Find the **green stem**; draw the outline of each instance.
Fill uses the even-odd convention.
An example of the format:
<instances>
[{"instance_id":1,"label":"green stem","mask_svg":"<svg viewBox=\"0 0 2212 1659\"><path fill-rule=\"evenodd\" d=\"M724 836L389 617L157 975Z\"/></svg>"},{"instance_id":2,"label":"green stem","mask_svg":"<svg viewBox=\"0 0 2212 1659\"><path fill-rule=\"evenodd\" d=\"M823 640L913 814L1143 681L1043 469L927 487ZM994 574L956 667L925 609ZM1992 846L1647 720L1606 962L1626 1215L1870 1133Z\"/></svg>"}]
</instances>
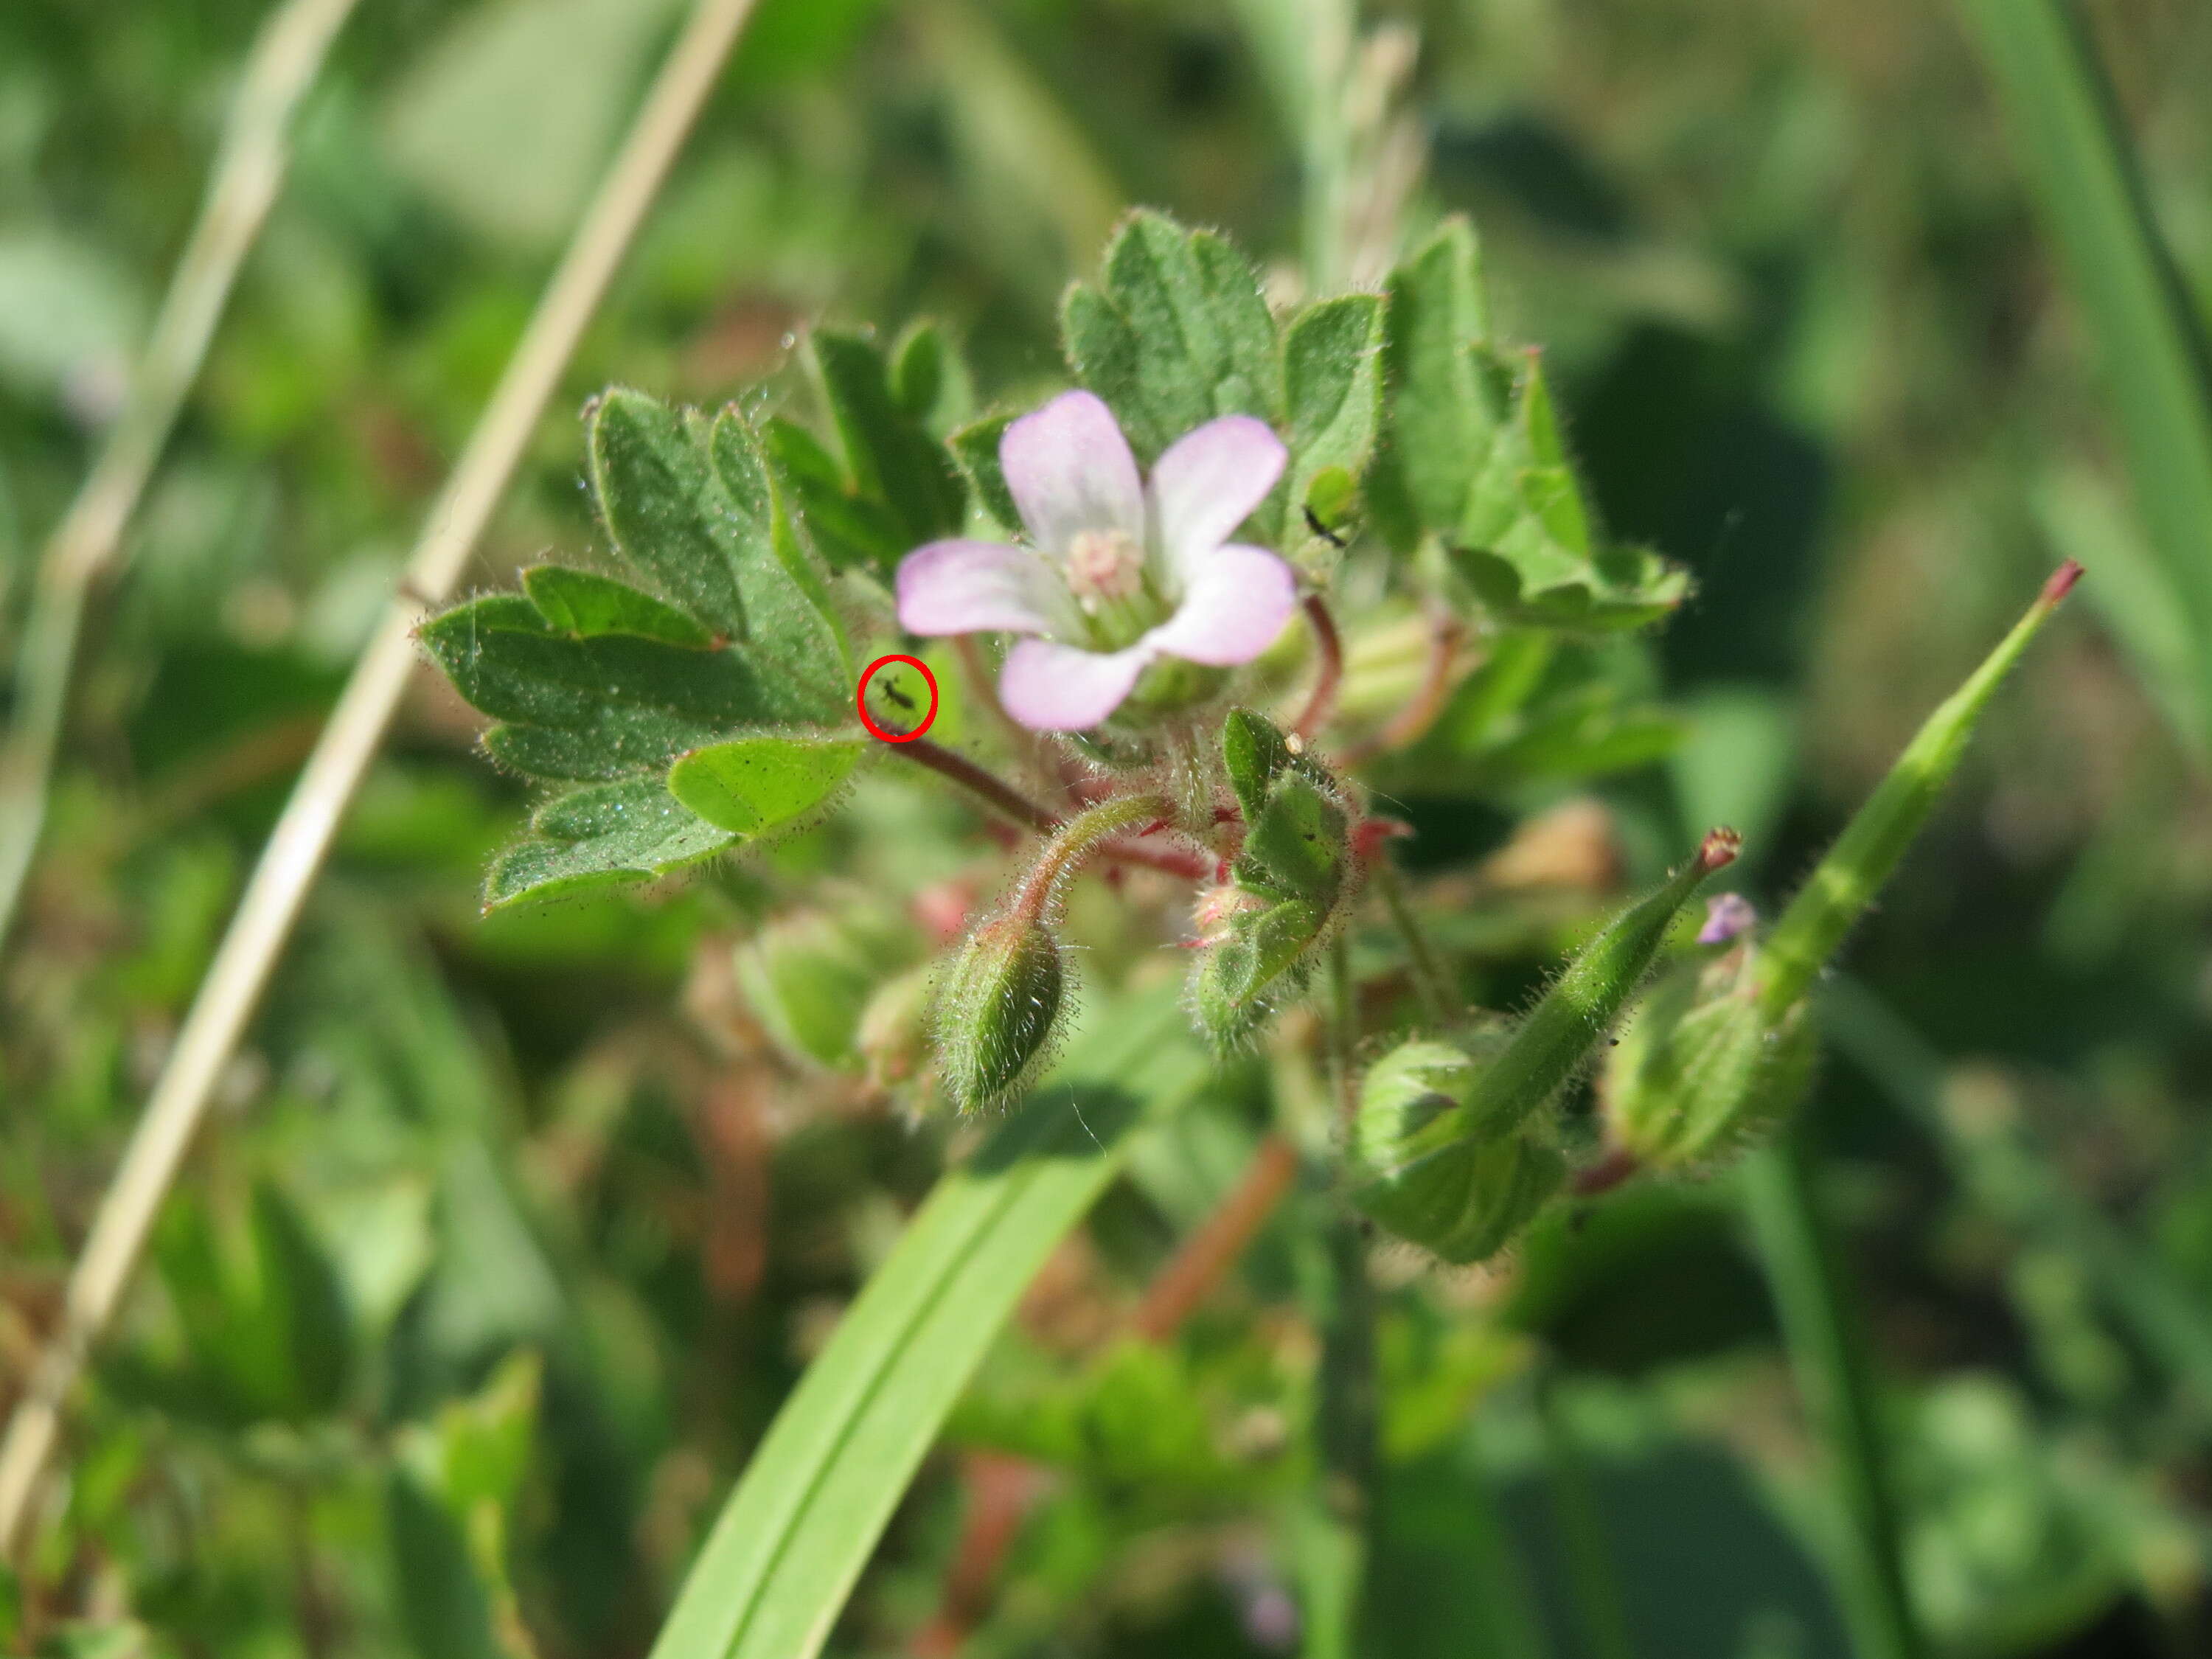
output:
<instances>
[{"instance_id":1,"label":"green stem","mask_svg":"<svg viewBox=\"0 0 2212 1659\"><path fill-rule=\"evenodd\" d=\"M1407 901L1401 879L1386 851L1375 863L1376 882L1392 918L1407 945L1413 987L1430 1022L1440 1026L1450 1022L1459 1011L1457 989Z\"/></svg>"},{"instance_id":2,"label":"green stem","mask_svg":"<svg viewBox=\"0 0 2212 1659\"><path fill-rule=\"evenodd\" d=\"M1107 841L1121 832L1168 817L1172 811L1165 799L1150 794L1117 797L1079 812L1056 830L1019 888L1011 912L1032 921L1042 919L1054 904L1071 873Z\"/></svg>"},{"instance_id":3,"label":"green stem","mask_svg":"<svg viewBox=\"0 0 2212 1659\"><path fill-rule=\"evenodd\" d=\"M1795 1136L1787 1135L1745 1160L1742 1192L1805 1410L1826 1449L1847 1527L1841 1576L1844 1612L1857 1659L1917 1659L1928 1650L1911 1607L1903 1572L1899 1523L1872 1381L1863 1358L1867 1347L1849 1300L1844 1277L1818 1213L1804 1152Z\"/></svg>"},{"instance_id":4,"label":"green stem","mask_svg":"<svg viewBox=\"0 0 2212 1659\"><path fill-rule=\"evenodd\" d=\"M1635 1648L1614 1551L1607 1533L1602 1510L1571 1429L1558 1406L1554 1378L1547 1372L1537 1381L1536 1401L1553 1509L1587 1651L1593 1659L1633 1659Z\"/></svg>"}]
</instances>

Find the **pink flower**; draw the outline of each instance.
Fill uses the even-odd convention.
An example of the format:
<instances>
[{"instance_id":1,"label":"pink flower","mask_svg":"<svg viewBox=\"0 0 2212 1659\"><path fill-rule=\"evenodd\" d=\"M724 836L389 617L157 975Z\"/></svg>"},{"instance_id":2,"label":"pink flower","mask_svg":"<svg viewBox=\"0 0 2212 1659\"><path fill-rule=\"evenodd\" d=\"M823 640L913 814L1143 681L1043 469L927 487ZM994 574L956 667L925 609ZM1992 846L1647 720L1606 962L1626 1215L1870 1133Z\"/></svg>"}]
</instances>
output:
<instances>
[{"instance_id":1,"label":"pink flower","mask_svg":"<svg viewBox=\"0 0 2212 1659\"><path fill-rule=\"evenodd\" d=\"M906 556L896 575L898 617L907 630L927 636L995 630L1027 635L1007 653L1000 684L1000 699L1013 719L1034 731L1077 731L1100 724L1124 701L1147 665L1164 657L1222 667L1250 662L1274 640L1297 606L1295 574L1278 556L1227 538L1269 494L1285 465L1285 448L1263 422L1241 415L1213 420L1176 441L1144 479L1109 409L1091 392L1070 392L1010 424L1001 441L1000 465L1031 546L966 539L933 541Z\"/></svg>"}]
</instances>

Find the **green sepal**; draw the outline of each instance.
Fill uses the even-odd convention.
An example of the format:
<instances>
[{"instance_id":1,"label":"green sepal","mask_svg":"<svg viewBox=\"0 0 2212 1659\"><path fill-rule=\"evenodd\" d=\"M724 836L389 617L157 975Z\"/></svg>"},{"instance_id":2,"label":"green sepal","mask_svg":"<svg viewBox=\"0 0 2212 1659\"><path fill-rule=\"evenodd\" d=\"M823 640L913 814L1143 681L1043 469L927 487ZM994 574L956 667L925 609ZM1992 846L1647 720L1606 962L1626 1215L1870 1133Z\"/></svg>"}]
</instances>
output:
<instances>
[{"instance_id":1,"label":"green sepal","mask_svg":"<svg viewBox=\"0 0 2212 1659\"><path fill-rule=\"evenodd\" d=\"M1759 946L1746 939L1711 962L1684 961L1664 975L1623 1027L1618 1044L1607 1053L1602 1091L1608 1138L1644 1167L1675 1170L1708 1165L1761 1135L1794 1109L1809 1090L1818 1044L1808 1006L1801 1000L1771 1021L1758 1005Z\"/></svg>"},{"instance_id":2,"label":"green sepal","mask_svg":"<svg viewBox=\"0 0 2212 1659\"><path fill-rule=\"evenodd\" d=\"M1049 1059L1050 1043L1060 1021L1066 979L1062 950L1054 931L1039 921L1012 912L983 923L957 950L939 985L933 1017L940 1089L961 1114L996 1108L1014 1099Z\"/></svg>"},{"instance_id":3,"label":"green sepal","mask_svg":"<svg viewBox=\"0 0 2212 1659\"><path fill-rule=\"evenodd\" d=\"M1314 953L1331 920L1327 910L1302 900L1288 900L1237 914L1201 951L1188 981L1188 1002L1194 1024L1218 1052L1233 1051L1261 1030L1279 1008L1305 994L1311 981Z\"/></svg>"},{"instance_id":4,"label":"green sepal","mask_svg":"<svg viewBox=\"0 0 2212 1659\"><path fill-rule=\"evenodd\" d=\"M1485 1133L1474 1096L1485 1067L1482 1059L1446 1042L1418 1040L1402 1044L1370 1067L1363 1080L1347 1148L1348 1199L1355 1208L1397 1237L1455 1265L1483 1261L1511 1242L1563 1184L1566 1164L1559 1151L1522 1129Z\"/></svg>"},{"instance_id":5,"label":"green sepal","mask_svg":"<svg viewBox=\"0 0 2212 1659\"><path fill-rule=\"evenodd\" d=\"M1238 885L1251 894L1272 900L1292 899L1310 903L1325 914L1333 908L1342 890L1350 860L1348 817L1342 806L1310 777L1293 772L1277 778L1259 815L1249 823L1243 849L1233 867Z\"/></svg>"}]
</instances>

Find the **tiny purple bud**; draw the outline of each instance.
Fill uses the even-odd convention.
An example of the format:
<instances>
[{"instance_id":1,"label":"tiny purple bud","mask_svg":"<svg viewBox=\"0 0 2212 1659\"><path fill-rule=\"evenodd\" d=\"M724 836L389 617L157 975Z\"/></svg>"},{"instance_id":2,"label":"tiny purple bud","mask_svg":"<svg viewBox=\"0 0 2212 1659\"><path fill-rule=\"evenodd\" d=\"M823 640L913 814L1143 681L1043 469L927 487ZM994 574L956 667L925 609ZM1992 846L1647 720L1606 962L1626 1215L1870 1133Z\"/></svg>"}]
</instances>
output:
<instances>
[{"instance_id":1,"label":"tiny purple bud","mask_svg":"<svg viewBox=\"0 0 2212 1659\"><path fill-rule=\"evenodd\" d=\"M1729 892L1707 898L1708 917L1696 937L1696 943L1711 945L1729 942L1754 927L1758 919L1755 908L1738 893Z\"/></svg>"}]
</instances>

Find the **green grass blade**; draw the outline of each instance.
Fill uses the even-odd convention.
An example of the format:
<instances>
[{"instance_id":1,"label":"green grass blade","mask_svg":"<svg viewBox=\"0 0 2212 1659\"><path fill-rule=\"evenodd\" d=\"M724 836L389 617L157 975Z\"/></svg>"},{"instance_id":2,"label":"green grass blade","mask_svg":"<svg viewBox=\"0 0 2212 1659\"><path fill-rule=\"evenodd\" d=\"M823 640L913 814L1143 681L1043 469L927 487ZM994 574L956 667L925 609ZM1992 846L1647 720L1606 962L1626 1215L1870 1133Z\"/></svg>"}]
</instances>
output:
<instances>
[{"instance_id":1,"label":"green grass blade","mask_svg":"<svg viewBox=\"0 0 2212 1659\"><path fill-rule=\"evenodd\" d=\"M1797 1135L1789 1134L1747 1157L1741 1168L1742 1195L1808 1418L1827 1448L1838 1499L1848 1517L1838 1587L1856 1659L1919 1659L1929 1650L1910 1602L1903 1571L1901 1532L1864 1334L1858 1325L1834 1246L1816 1208L1805 1152Z\"/></svg>"},{"instance_id":2,"label":"green grass blade","mask_svg":"<svg viewBox=\"0 0 2212 1659\"><path fill-rule=\"evenodd\" d=\"M653 1659L806 1659L818 1651L942 1421L1035 1273L1118 1171L1137 1125L1186 1101L1209 1073L1172 992L1114 1007L1046 1085L967 1163L944 1177L776 1419L710 1534L653 1650Z\"/></svg>"},{"instance_id":3,"label":"green grass blade","mask_svg":"<svg viewBox=\"0 0 2212 1659\"><path fill-rule=\"evenodd\" d=\"M2212 637L2212 380L2202 334L2154 220L2116 105L2085 32L2065 0L1961 0L1984 53L2030 183L2102 362L2142 522L2197 641L2197 699L2212 709L2212 659L2203 647Z\"/></svg>"}]
</instances>

